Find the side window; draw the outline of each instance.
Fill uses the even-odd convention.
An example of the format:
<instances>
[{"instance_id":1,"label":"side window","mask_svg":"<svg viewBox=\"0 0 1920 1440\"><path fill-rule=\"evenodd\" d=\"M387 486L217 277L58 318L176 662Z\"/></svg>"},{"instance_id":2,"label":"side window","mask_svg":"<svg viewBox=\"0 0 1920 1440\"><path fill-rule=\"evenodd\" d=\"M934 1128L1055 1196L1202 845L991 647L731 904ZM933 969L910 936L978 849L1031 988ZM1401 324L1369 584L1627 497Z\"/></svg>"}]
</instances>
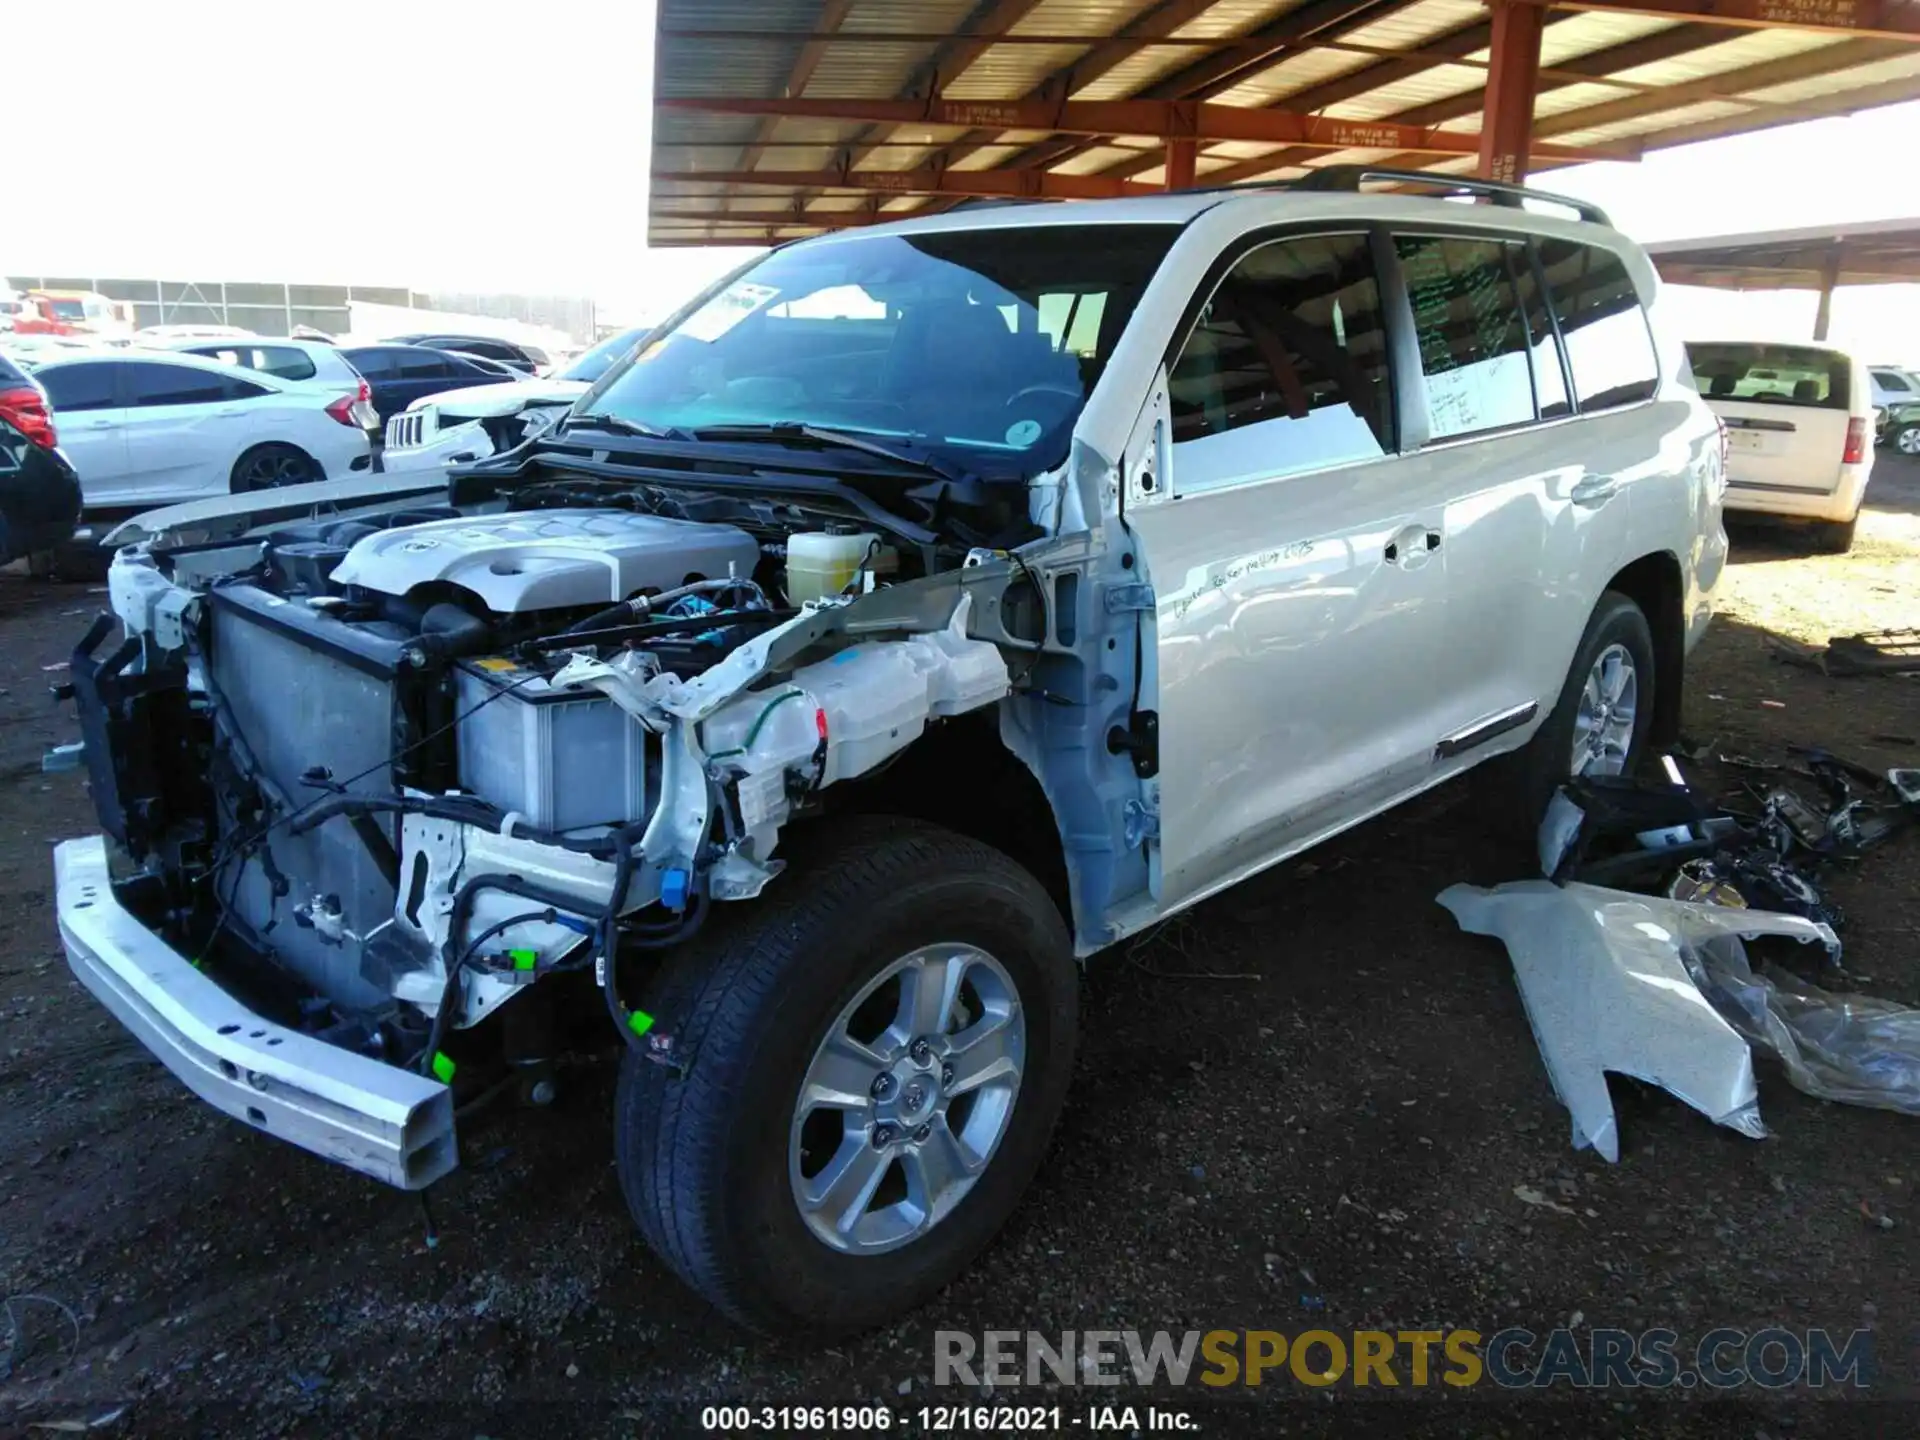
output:
<instances>
[{"instance_id":1,"label":"side window","mask_svg":"<svg viewBox=\"0 0 1920 1440\"><path fill-rule=\"evenodd\" d=\"M1883 389L1889 392L1906 393L1912 393L1912 388L1907 382L1905 378L1894 372L1875 372L1875 377Z\"/></svg>"},{"instance_id":2,"label":"side window","mask_svg":"<svg viewBox=\"0 0 1920 1440\"><path fill-rule=\"evenodd\" d=\"M389 379L396 373L394 357L398 352L380 349L362 349L345 353L346 357L358 373L369 381Z\"/></svg>"},{"instance_id":3,"label":"side window","mask_svg":"<svg viewBox=\"0 0 1920 1440\"><path fill-rule=\"evenodd\" d=\"M1563 350L1554 330L1546 299L1532 258L1523 251L1514 257L1514 274L1527 326L1538 413L1541 419L1563 417L1573 412L1567 381Z\"/></svg>"},{"instance_id":4,"label":"side window","mask_svg":"<svg viewBox=\"0 0 1920 1440\"><path fill-rule=\"evenodd\" d=\"M1581 410L1597 410L1651 399L1657 391L1658 365L1646 317L1628 273L1619 258L1606 250L1569 241L1542 239L1537 250L1545 273L1552 306L1559 320Z\"/></svg>"},{"instance_id":5,"label":"side window","mask_svg":"<svg viewBox=\"0 0 1920 1440\"><path fill-rule=\"evenodd\" d=\"M237 377L232 377L224 380L224 398L228 400L248 400L275 393L268 388Z\"/></svg>"},{"instance_id":6,"label":"side window","mask_svg":"<svg viewBox=\"0 0 1920 1440\"><path fill-rule=\"evenodd\" d=\"M118 404L114 365L100 363L64 365L43 369L35 375L46 391L54 412L73 412L111 408Z\"/></svg>"},{"instance_id":7,"label":"side window","mask_svg":"<svg viewBox=\"0 0 1920 1440\"><path fill-rule=\"evenodd\" d=\"M1532 422L1536 415L1529 340L1514 283L1514 269L1527 263L1524 245L1489 238L1402 236L1394 237L1412 308L1428 401L1432 438L1439 440Z\"/></svg>"},{"instance_id":8,"label":"side window","mask_svg":"<svg viewBox=\"0 0 1920 1440\"><path fill-rule=\"evenodd\" d=\"M229 398L227 378L217 373L184 366L153 363L129 363L124 368L128 405L132 407L151 407L217 403Z\"/></svg>"},{"instance_id":9,"label":"side window","mask_svg":"<svg viewBox=\"0 0 1920 1440\"><path fill-rule=\"evenodd\" d=\"M443 377L451 373L452 367L441 355L428 351L398 352L397 373L400 379L413 379Z\"/></svg>"},{"instance_id":10,"label":"side window","mask_svg":"<svg viewBox=\"0 0 1920 1440\"><path fill-rule=\"evenodd\" d=\"M247 367L275 377L291 381L300 381L312 378L316 373L316 367L310 355L303 351L291 347L263 346L252 350Z\"/></svg>"},{"instance_id":11,"label":"side window","mask_svg":"<svg viewBox=\"0 0 1920 1440\"><path fill-rule=\"evenodd\" d=\"M1303 472L1382 457L1391 445L1390 393L1379 289L1366 235L1293 237L1263 245L1238 260L1204 305L1169 376L1173 439L1179 447L1177 488L1184 493L1251 479Z\"/></svg>"}]
</instances>

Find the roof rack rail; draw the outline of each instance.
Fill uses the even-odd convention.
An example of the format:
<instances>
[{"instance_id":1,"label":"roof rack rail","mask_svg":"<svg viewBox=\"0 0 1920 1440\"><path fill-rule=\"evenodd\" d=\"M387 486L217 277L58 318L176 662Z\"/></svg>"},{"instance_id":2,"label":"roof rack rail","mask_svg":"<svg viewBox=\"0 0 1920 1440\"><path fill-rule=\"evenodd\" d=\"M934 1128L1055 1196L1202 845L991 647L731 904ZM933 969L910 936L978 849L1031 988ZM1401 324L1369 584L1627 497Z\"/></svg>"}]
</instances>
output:
<instances>
[{"instance_id":1,"label":"roof rack rail","mask_svg":"<svg viewBox=\"0 0 1920 1440\"><path fill-rule=\"evenodd\" d=\"M1583 221L1612 228L1610 218L1601 206L1577 198L1510 183L1441 173L1378 167L1362 164L1343 164L1318 167L1301 179L1277 182L1253 182L1251 186L1231 186L1222 188L1279 188L1307 191L1359 191L1364 183L1374 181L1419 185L1442 190L1449 194L1484 196L1499 203L1517 207L1528 199L1572 209Z\"/></svg>"}]
</instances>

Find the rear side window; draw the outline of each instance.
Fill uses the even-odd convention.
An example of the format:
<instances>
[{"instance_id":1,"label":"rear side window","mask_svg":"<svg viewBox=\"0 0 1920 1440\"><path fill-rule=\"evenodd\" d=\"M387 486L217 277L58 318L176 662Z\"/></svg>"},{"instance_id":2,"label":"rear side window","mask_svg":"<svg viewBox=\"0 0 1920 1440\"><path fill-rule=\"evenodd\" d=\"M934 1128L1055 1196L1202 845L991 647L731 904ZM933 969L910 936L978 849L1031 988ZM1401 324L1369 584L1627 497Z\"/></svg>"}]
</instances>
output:
<instances>
[{"instance_id":1,"label":"rear side window","mask_svg":"<svg viewBox=\"0 0 1920 1440\"><path fill-rule=\"evenodd\" d=\"M1874 377L1887 392L1907 394L1913 393L1913 388L1904 377L1894 372L1874 372Z\"/></svg>"},{"instance_id":2,"label":"rear side window","mask_svg":"<svg viewBox=\"0 0 1920 1440\"><path fill-rule=\"evenodd\" d=\"M73 412L111 408L118 404L115 374L117 366L109 362L55 366L41 370L36 375L56 412Z\"/></svg>"},{"instance_id":3,"label":"rear side window","mask_svg":"<svg viewBox=\"0 0 1920 1440\"><path fill-rule=\"evenodd\" d=\"M1581 409L1598 410L1651 399L1657 391L1658 365L1647 320L1629 274L1616 254L1600 248L1557 239L1542 239L1537 243L1552 305L1560 326Z\"/></svg>"},{"instance_id":4,"label":"rear side window","mask_svg":"<svg viewBox=\"0 0 1920 1440\"><path fill-rule=\"evenodd\" d=\"M150 407L217 403L238 397L237 384L230 386L226 376L185 366L151 363L130 363L124 367L128 406Z\"/></svg>"},{"instance_id":5,"label":"rear side window","mask_svg":"<svg viewBox=\"0 0 1920 1440\"><path fill-rule=\"evenodd\" d=\"M396 367L399 377L405 379L444 377L450 373L451 367L446 358L431 352L422 351L418 352L399 352Z\"/></svg>"},{"instance_id":6,"label":"rear side window","mask_svg":"<svg viewBox=\"0 0 1920 1440\"><path fill-rule=\"evenodd\" d=\"M397 356L402 352L384 349L360 349L344 353L357 372L364 378L371 380L392 378L397 372Z\"/></svg>"},{"instance_id":7,"label":"rear side window","mask_svg":"<svg viewBox=\"0 0 1920 1440\"><path fill-rule=\"evenodd\" d=\"M1173 439L1184 446L1179 466L1181 492L1379 458L1389 451L1392 434L1387 360L1378 281L1365 235L1289 237L1254 249L1234 264L1202 309L1169 378Z\"/></svg>"},{"instance_id":8,"label":"rear side window","mask_svg":"<svg viewBox=\"0 0 1920 1440\"><path fill-rule=\"evenodd\" d=\"M303 351L291 347L271 346L234 346L230 347L197 348L194 353L242 368L250 369L291 381L310 380L316 373L316 368L310 356Z\"/></svg>"},{"instance_id":9,"label":"rear side window","mask_svg":"<svg viewBox=\"0 0 1920 1440\"><path fill-rule=\"evenodd\" d=\"M1514 281L1515 271L1529 264L1524 244L1466 237L1396 236L1395 243L1412 308L1434 440L1445 439L1531 422L1536 416L1529 338Z\"/></svg>"},{"instance_id":10,"label":"rear side window","mask_svg":"<svg viewBox=\"0 0 1920 1440\"><path fill-rule=\"evenodd\" d=\"M1707 398L1843 410L1850 410L1850 363L1844 356L1813 347L1726 343L1693 343L1686 348L1697 389Z\"/></svg>"}]
</instances>

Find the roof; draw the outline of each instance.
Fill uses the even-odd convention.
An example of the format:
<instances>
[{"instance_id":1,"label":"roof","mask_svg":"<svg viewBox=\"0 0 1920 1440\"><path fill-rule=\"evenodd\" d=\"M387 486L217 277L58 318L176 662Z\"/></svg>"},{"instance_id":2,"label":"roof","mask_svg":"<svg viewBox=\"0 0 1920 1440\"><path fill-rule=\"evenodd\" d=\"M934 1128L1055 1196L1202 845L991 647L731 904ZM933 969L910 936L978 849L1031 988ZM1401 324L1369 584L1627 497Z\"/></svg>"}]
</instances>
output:
<instances>
[{"instance_id":1,"label":"roof","mask_svg":"<svg viewBox=\"0 0 1920 1440\"><path fill-rule=\"evenodd\" d=\"M1476 167L1493 23L1481 0L658 0L649 240L652 245L757 244L951 208L968 196L1092 198L1164 189L1169 135L1196 136L1195 184L1292 179L1323 163L1362 161L1466 173ZM1568 0L1545 14L1533 132L1533 172L1920 97L1920 0Z\"/></svg>"},{"instance_id":2,"label":"roof","mask_svg":"<svg viewBox=\"0 0 1920 1440\"><path fill-rule=\"evenodd\" d=\"M1733 235L1650 244L1645 248L1667 283L1738 289L1818 289L1842 285L1920 282L1920 219L1901 219Z\"/></svg>"}]
</instances>

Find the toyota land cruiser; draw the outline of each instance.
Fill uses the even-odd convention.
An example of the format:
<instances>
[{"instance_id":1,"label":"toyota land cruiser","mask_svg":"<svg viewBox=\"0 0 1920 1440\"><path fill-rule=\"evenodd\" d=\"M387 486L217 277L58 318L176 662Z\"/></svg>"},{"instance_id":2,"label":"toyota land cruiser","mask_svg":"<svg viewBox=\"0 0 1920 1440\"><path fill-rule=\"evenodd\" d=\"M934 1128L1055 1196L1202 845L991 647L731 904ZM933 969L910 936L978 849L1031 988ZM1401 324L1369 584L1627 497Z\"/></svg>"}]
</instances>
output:
<instances>
[{"instance_id":1,"label":"toyota land cruiser","mask_svg":"<svg viewBox=\"0 0 1920 1440\"><path fill-rule=\"evenodd\" d=\"M644 1238L696 1291L752 1327L869 1327L946 1283L1002 1226L1041 1160L1072 1072L1080 959L1472 767L1523 824L1569 773L1620 774L1676 722L1684 667L1724 562L1722 435L1657 313L1650 263L1593 208L1495 184L1387 174L1492 204L1372 192L1345 169L1307 185L962 211L781 246L699 296L534 440L454 472L442 502L288 518L295 492L235 497L238 531L166 527L114 558L111 606L74 654L71 677L102 834L57 848L59 925L76 975L190 1087L234 1118L399 1187L425 1188L456 1166L454 1097L520 1077L529 1101L546 1097L556 1015L578 994L606 1010L625 1048L614 1125L619 1178Z\"/></svg>"}]
</instances>

